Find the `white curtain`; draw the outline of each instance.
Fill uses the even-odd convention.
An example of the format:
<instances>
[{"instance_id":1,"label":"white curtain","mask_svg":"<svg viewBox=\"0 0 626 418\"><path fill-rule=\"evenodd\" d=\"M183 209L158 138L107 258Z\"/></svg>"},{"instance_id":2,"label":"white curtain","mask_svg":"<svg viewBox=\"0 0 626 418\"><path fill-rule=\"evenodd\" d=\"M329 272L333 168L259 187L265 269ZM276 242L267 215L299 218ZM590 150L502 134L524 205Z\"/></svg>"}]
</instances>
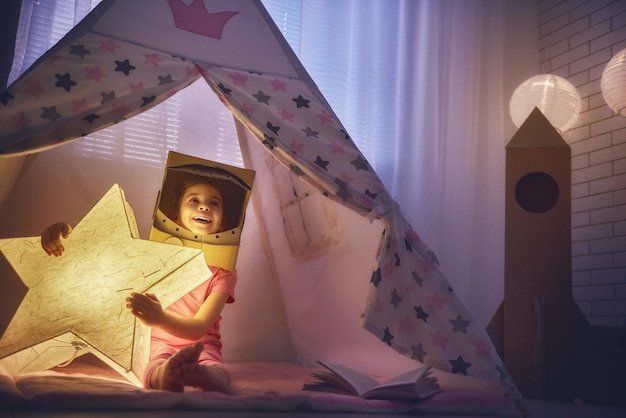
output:
<instances>
[{"instance_id":1,"label":"white curtain","mask_svg":"<svg viewBox=\"0 0 626 418\"><path fill-rule=\"evenodd\" d=\"M9 78L9 84L28 68L40 56L52 46L98 4L102 0L74 0L70 1L64 0L44 0L40 1L32 0L23 0L21 13L16 42L15 55Z\"/></svg>"},{"instance_id":2,"label":"white curtain","mask_svg":"<svg viewBox=\"0 0 626 418\"><path fill-rule=\"evenodd\" d=\"M508 114L508 100L515 87L536 69L536 11L534 2L487 0L263 0L266 6L324 95L416 230L437 254L443 270L457 291L486 325L499 305L503 294L504 244L504 178L505 146L515 131Z\"/></svg>"},{"instance_id":3,"label":"white curtain","mask_svg":"<svg viewBox=\"0 0 626 418\"><path fill-rule=\"evenodd\" d=\"M371 163L413 227L438 256L443 269L457 292L486 325L497 308L503 296L504 146L515 131L508 115L508 99L513 89L536 69L536 13L534 1L500 0L262 0L266 7L358 146ZM46 154L48 168L68 162L77 154L118 161L122 166L109 176L83 177L85 171L98 169L92 162L65 165L77 189L91 191L85 202L93 201L126 171L124 167L142 165L152 172L161 172L167 148L237 165L241 163L240 153L224 139L236 136L229 112L216 100L206 103L211 94L203 83L196 83L170 100L135 118ZM10 81L18 76L98 3L99 0L25 0ZM150 218L155 193L160 184L158 174L148 187L127 190L127 196L135 196L139 216ZM217 138L221 145L210 149L198 147L206 137ZM7 222L1 235L16 235ZM84 213L90 206L75 206L76 214ZM95 188L94 181L104 185Z\"/></svg>"}]
</instances>

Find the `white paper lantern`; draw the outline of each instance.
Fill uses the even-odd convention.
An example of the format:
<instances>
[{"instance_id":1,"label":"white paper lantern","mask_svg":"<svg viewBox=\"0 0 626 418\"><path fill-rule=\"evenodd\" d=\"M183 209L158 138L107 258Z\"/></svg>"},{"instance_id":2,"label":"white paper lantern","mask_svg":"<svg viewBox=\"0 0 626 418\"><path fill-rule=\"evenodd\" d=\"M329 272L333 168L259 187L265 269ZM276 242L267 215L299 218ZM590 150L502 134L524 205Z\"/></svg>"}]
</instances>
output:
<instances>
[{"instance_id":1,"label":"white paper lantern","mask_svg":"<svg viewBox=\"0 0 626 418\"><path fill-rule=\"evenodd\" d=\"M601 88L604 99L608 105L613 111L626 117L626 48L625 48L612 57L603 71L601 78Z\"/></svg>"},{"instance_id":2,"label":"white paper lantern","mask_svg":"<svg viewBox=\"0 0 626 418\"><path fill-rule=\"evenodd\" d=\"M514 91L509 104L510 115L515 125L519 128L536 106L560 133L567 131L575 122L580 111L581 105L580 95L574 85L562 77L550 74L541 74L529 78Z\"/></svg>"}]
</instances>

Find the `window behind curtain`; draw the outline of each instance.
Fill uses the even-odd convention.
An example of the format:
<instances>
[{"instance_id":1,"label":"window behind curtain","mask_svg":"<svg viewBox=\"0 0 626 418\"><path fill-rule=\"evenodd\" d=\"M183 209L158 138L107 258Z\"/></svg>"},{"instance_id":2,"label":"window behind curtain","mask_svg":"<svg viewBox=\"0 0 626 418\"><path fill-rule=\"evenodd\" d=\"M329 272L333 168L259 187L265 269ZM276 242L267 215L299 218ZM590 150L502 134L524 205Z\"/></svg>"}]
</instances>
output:
<instances>
[{"instance_id":1,"label":"window behind curtain","mask_svg":"<svg viewBox=\"0 0 626 418\"><path fill-rule=\"evenodd\" d=\"M262 0L263 4L279 29L294 51L298 54L300 45L301 31L302 8L301 1L287 0Z\"/></svg>"},{"instance_id":2,"label":"window behind curtain","mask_svg":"<svg viewBox=\"0 0 626 418\"><path fill-rule=\"evenodd\" d=\"M9 84L13 81L30 66L44 53L58 42L68 31L102 1L100 0L78 0L74 1L62 0L23 0L16 44L15 55L9 79Z\"/></svg>"},{"instance_id":3,"label":"window behind curtain","mask_svg":"<svg viewBox=\"0 0 626 418\"><path fill-rule=\"evenodd\" d=\"M153 108L116 125L93 133L72 145L79 153L120 160L135 164L144 164L161 167L169 149L242 167L243 163L232 115L209 88L203 78L199 80Z\"/></svg>"},{"instance_id":4,"label":"window behind curtain","mask_svg":"<svg viewBox=\"0 0 626 418\"><path fill-rule=\"evenodd\" d=\"M317 0L313 1L293 0L262 0L265 6L280 30L315 82L360 150L386 185L391 185L393 176L397 173L397 159L400 152L398 127L403 114L399 108L405 89L401 84L399 60L404 52L401 31L404 10L403 2L383 0Z\"/></svg>"}]
</instances>

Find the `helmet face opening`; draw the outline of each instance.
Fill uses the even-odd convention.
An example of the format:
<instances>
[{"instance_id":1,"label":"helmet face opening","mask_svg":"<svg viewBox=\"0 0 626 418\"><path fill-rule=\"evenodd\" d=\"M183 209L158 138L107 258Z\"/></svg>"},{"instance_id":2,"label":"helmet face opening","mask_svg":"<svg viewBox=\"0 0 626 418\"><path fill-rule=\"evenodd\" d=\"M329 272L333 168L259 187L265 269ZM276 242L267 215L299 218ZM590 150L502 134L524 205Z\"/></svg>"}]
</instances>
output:
<instances>
[{"instance_id":1,"label":"helmet face opening","mask_svg":"<svg viewBox=\"0 0 626 418\"><path fill-rule=\"evenodd\" d=\"M208 265L234 270L246 211L254 179L255 171L239 168L170 151L161 190L157 198L153 219L150 240L198 248L203 251ZM225 225L224 231L207 235L197 235L179 226L175 221L181 196L187 186L199 182L208 183L218 189L223 198Z\"/></svg>"},{"instance_id":2,"label":"helmet face opening","mask_svg":"<svg viewBox=\"0 0 626 418\"><path fill-rule=\"evenodd\" d=\"M203 166L195 164L172 167L169 167L166 171L158 208L164 214L171 219L175 219L182 193L187 185L199 182L204 182L212 185L219 191L222 196L224 206L225 230L243 226L248 199L251 190L250 186L237 176L222 168L213 166Z\"/></svg>"}]
</instances>

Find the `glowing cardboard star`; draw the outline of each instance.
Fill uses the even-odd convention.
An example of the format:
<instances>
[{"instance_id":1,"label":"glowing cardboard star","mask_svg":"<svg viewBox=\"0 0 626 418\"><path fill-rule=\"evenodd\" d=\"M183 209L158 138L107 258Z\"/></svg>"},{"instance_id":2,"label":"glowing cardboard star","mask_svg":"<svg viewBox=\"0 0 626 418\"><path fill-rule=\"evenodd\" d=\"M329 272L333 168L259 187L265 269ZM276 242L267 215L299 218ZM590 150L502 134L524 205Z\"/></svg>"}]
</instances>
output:
<instances>
[{"instance_id":1,"label":"glowing cardboard star","mask_svg":"<svg viewBox=\"0 0 626 418\"><path fill-rule=\"evenodd\" d=\"M200 250L140 239L132 210L124 198L122 189L116 183L74 229L65 244L65 253L59 257L48 256L41 247L39 237L0 239L0 252L7 258L0 257L1 276L0 287L0 359L16 352L68 333L73 333L90 346L125 369L140 373L146 362L149 348L147 327L143 326L125 307L125 299L132 292L150 291L158 296L163 306L167 306L210 277L211 273Z\"/></svg>"}]
</instances>

